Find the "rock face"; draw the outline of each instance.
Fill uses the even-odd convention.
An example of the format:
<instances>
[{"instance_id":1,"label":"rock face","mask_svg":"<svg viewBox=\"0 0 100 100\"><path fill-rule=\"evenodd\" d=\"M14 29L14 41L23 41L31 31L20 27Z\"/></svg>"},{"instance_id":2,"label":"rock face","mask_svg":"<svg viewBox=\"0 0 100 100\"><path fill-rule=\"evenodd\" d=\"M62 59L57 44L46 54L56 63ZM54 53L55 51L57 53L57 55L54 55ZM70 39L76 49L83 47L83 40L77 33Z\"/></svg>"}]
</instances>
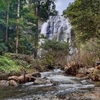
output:
<instances>
[{"instance_id":1,"label":"rock face","mask_svg":"<svg viewBox=\"0 0 100 100\"><path fill-rule=\"evenodd\" d=\"M60 41L67 41L68 38L71 43L72 37L72 33L74 35L72 32L72 25L71 27L68 17L67 19L62 16L57 15L59 16L57 16L51 16L48 21L44 23L41 30L41 34L45 34L43 35L47 37L47 38L53 40L51 39L56 39Z\"/></svg>"}]
</instances>

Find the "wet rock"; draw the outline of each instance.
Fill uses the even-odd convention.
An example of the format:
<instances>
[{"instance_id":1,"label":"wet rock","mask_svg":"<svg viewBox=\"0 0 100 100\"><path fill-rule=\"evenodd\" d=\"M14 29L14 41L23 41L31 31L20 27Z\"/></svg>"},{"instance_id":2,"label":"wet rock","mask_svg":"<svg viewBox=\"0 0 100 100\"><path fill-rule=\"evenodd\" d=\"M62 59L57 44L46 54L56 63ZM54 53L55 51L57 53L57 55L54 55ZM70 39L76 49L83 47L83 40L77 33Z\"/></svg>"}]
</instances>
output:
<instances>
[{"instance_id":1,"label":"wet rock","mask_svg":"<svg viewBox=\"0 0 100 100\"><path fill-rule=\"evenodd\" d=\"M88 67L86 72L87 76L84 76L84 78L89 79L89 78L93 80L91 81L100 81L100 65L98 66L94 68L94 67L89 68ZM81 77L80 74L77 74L76 77Z\"/></svg>"},{"instance_id":2,"label":"wet rock","mask_svg":"<svg viewBox=\"0 0 100 100\"><path fill-rule=\"evenodd\" d=\"M24 74L26 75L16 76L12 76L8 77L8 80L13 80L20 84L22 83L29 82L34 82L35 78L36 77L34 77L30 74Z\"/></svg>"},{"instance_id":3,"label":"wet rock","mask_svg":"<svg viewBox=\"0 0 100 100\"><path fill-rule=\"evenodd\" d=\"M77 74L76 73L76 77L80 78L85 76L83 75L85 74L79 74L81 73Z\"/></svg>"},{"instance_id":4,"label":"wet rock","mask_svg":"<svg viewBox=\"0 0 100 100\"><path fill-rule=\"evenodd\" d=\"M33 77L41 77L41 74L39 72L35 72L31 74Z\"/></svg>"},{"instance_id":5,"label":"wet rock","mask_svg":"<svg viewBox=\"0 0 100 100\"><path fill-rule=\"evenodd\" d=\"M98 66L97 67L93 69L92 73L89 74L89 77L94 81L100 81L100 65Z\"/></svg>"},{"instance_id":6,"label":"wet rock","mask_svg":"<svg viewBox=\"0 0 100 100\"><path fill-rule=\"evenodd\" d=\"M1 80L0 83L0 87L5 86L3 87L8 86L9 86L9 81L5 80Z\"/></svg>"},{"instance_id":7,"label":"wet rock","mask_svg":"<svg viewBox=\"0 0 100 100\"><path fill-rule=\"evenodd\" d=\"M52 85L56 85L60 82L55 81L51 79L50 78L50 82Z\"/></svg>"},{"instance_id":8,"label":"wet rock","mask_svg":"<svg viewBox=\"0 0 100 100\"><path fill-rule=\"evenodd\" d=\"M46 84L47 82L45 79L37 78L36 79L34 82L34 84Z\"/></svg>"},{"instance_id":9,"label":"wet rock","mask_svg":"<svg viewBox=\"0 0 100 100\"><path fill-rule=\"evenodd\" d=\"M87 68L85 67L81 68L79 68L78 73L83 74L85 75L87 72Z\"/></svg>"},{"instance_id":10,"label":"wet rock","mask_svg":"<svg viewBox=\"0 0 100 100\"><path fill-rule=\"evenodd\" d=\"M19 86L19 83L15 82L17 81L11 80L9 82L9 86L15 86L15 87Z\"/></svg>"},{"instance_id":11,"label":"wet rock","mask_svg":"<svg viewBox=\"0 0 100 100\"><path fill-rule=\"evenodd\" d=\"M92 67L93 68L88 68L86 73L89 74L91 74L93 72L94 68Z\"/></svg>"},{"instance_id":12,"label":"wet rock","mask_svg":"<svg viewBox=\"0 0 100 100\"><path fill-rule=\"evenodd\" d=\"M13 80L18 81L18 76L12 76L8 77L8 80Z\"/></svg>"},{"instance_id":13,"label":"wet rock","mask_svg":"<svg viewBox=\"0 0 100 100\"><path fill-rule=\"evenodd\" d=\"M84 68L84 65L82 64L80 64L74 61L67 63L67 65L65 65L64 69L66 73L66 74L76 76L74 75L78 74L78 70L81 68Z\"/></svg>"}]
</instances>

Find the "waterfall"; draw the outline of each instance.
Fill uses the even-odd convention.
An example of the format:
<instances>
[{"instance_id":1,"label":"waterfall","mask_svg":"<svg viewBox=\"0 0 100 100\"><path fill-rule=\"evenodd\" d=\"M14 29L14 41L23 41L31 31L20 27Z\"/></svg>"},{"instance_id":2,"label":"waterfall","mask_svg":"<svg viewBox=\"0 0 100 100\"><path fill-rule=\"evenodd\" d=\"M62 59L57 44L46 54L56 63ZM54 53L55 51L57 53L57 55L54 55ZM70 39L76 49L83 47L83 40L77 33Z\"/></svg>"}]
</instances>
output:
<instances>
[{"instance_id":1,"label":"waterfall","mask_svg":"<svg viewBox=\"0 0 100 100\"><path fill-rule=\"evenodd\" d=\"M68 18L64 18L64 16L59 15L57 16L51 16L47 22L43 23L40 34L42 34L47 37L47 39L53 40L51 39L57 39L57 41L61 41L62 43L62 41L69 42L70 46L71 44L70 50L70 54L74 54L72 53L76 52L76 48L74 47L73 42L75 39L75 37L72 27Z\"/></svg>"},{"instance_id":2,"label":"waterfall","mask_svg":"<svg viewBox=\"0 0 100 100\"><path fill-rule=\"evenodd\" d=\"M45 36L46 36L48 23L46 22L44 22L42 26L41 33Z\"/></svg>"},{"instance_id":3,"label":"waterfall","mask_svg":"<svg viewBox=\"0 0 100 100\"><path fill-rule=\"evenodd\" d=\"M71 34L72 26L71 25L68 18L67 19L62 16L58 15L59 16L51 16L48 21L43 24L42 27L42 28L40 33L47 37L48 39L52 40L53 39L57 39L59 41L66 41L67 43L67 41L71 43L72 40L71 37L72 39Z\"/></svg>"}]
</instances>

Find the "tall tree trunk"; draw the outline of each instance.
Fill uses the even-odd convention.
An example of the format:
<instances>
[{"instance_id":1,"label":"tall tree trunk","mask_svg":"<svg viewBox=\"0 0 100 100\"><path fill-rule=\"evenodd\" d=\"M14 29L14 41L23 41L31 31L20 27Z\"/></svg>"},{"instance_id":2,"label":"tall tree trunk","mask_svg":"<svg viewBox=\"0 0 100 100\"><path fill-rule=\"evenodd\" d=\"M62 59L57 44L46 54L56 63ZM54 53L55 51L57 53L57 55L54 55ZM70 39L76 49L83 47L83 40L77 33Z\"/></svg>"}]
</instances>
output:
<instances>
[{"instance_id":1,"label":"tall tree trunk","mask_svg":"<svg viewBox=\"0 0 100 100\"><path fill-rule=\"evenodd\" d=\"M18 46L19 34L19 26L17 26L16 29L16 54L18 54ZM18 3L17 14L18 19L17 20L19 23L20 13L20 0L18 0Z\"/></svg>"},{"instance_id":2,"label":"tall tree trunk","mask_svg":"<svg viewBox=\"0 0 100 100\"><path fill-rule=\"evenodd\" d=\"M35 33L35 41L33 42L35 42L34 55L34 59L38 58L37 57L38 46L37 48L38 44L38 19L37 20L37 33ZM38 5L36 8L36 13L37 19L38 17Z\"/></svg>"},{"instance_id":3,"label":"tall tree trunk","mask_svg":"<svg viewBox=\"0 0 100 100\"><path fill-rule=\"evenodd\" d=\"M7 26L6 27L6 32L5 41L7 44L8 40L8 28L9 16L9 0L7 2L7 7L6 18L6 22Z\"/></svg>"},{"instance_id":4,"label":"tall tree trunk","mask_svg":"<svg viewBox=\"0 0 100 100\"><path fill-rule=\"evenodd\" d=\"M17 25L16 30L16 54L18 54L18 42L19 38L18 34L19 30Z\"/></svg>"}]
</instances>

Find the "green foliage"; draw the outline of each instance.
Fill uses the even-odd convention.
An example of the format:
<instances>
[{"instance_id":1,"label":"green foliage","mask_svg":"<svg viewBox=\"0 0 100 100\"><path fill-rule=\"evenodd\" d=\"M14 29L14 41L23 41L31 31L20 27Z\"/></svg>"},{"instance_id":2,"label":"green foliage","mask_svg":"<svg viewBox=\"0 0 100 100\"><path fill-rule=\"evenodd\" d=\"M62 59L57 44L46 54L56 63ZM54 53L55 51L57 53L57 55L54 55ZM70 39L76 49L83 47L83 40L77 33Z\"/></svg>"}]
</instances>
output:
<instances>
[{"instance_id":1,"label":"green foliage","mask_svg":"<svg viewBox=\"0 0 100 100\"><path fill-rule=\"evenodd\" d=\"M68 18L70 19L72 24L74 27L74 29L76 32L77 39L83 41L83 42L90 39L90 38L99 37L100 35L100 19L99 21L100 17L100 0L75 0L75 2L69 5L69 6L63 13L66 17L70 17Z\"/></svg>"},{"instance_id":2,"label":"green foliage","mask_svg":"<svg viewBox=\"0 0 100 100\"><path fill-rule=\"evenodd\" d=\"M5 73L10 73L14 71L15 73L20 72L20 70L21 66L16 63L16 61L12 60L9 58L5 56L0 56L0 71L4 72Z\"/></svg>"},{"instance_id":3,"label":"green foliage","mask_svg":"<svg viewBox=\"0 0 100 100\"><path fill-rule=\"evenodd\" d=\"M47 20L50 14L51 15L56 14L55 7L55 1L57 0L49 0L45 1L45 2L41 0L41 4L37 4L40 3L36 0L28 0L28 2L25 1L27 0L20 0L20 7L19 11L20 15L20 17L19 19L17 15L18 13L18 0L0 0L0 53L3 49L3 51L7 51L8 48L8 52L12 52L14 53L16 48L16 44L15 44L17 39L16 36L16 32L18 32L18 47L19 45L18 49L19 53L29 54L33 54L34 50L35 40L35 35L38 34L38 20ZM38 9L38 16L37 18L36 10L36 6ZM5 41L7 40L7 42L5 45ZM17 25L19 29L17 30ZM7 15L8 17L8 22L7 19ZM7 31L8 28L8 32ZM1 40L2 38L2 42ZM7 35L8 34L8 37Z\"/></svg>"},{"instance_id":4,"label":"green foliage","mask_svg":"<svg viewBox=\"0 0 100 100\"><path fill-rule=\"evenodd\" d=\"M61 42L54 40L46 40L41 46L42 49L43 47L43 50L47 50L45 52L45 54L42 59L42 63L41 61L42 65L44 64L46 66L51 66L55 64L59 64L58 63L62 65L66 62L66 58L69 52L69 43L65 42Z\"/></svg>"},{"instance_id":5,"label":"green foliage","mask_svg":"<svg viewBox=\"0 0 100 100\"><path fill-rule=\"evenodd\" d=\"M26 71L27 69L27 72L31 72L37 69L34 68L34 61L33 57L29 56L30 55L26 55L11 53L5 53L5 55L1 56L0 57L0 72L2 72L6 74L12 74L12 75L17 73L18 74L22 74L22 69L23 67Z\"/></svg>"},{"instance_id":6,"label":"green foliage","mask_svg":"<svg viewBox=\"0 0 100 100\"><path fill-rule=\"evenodd\" d=\"M56 51L56 52L60 51L68 53L69 51L69 43L65 42L60 42L56 40L46 40L42 45L41 47L45 50L50 51Z\"/></svg>"},{"instance_id":7,"label":"green foliage","mask_svg":"<svg viewBox=\"0 0 100 100\"><path fill-rule=\"evenodd\" d=\"M47 53L43 59L42 59L40 63L43 67L44 66L48 67L49 66L53 66L55 63L55 58L52 56L54 55L52 55L48 53Z\"/></svg>"},{"instance_id":8,"label":"green foliage","mask_svg":"<svg viewBox=\"0 0 100 100\"><path fill-rule=\"evenodd\" d=\"M58 0L45 0L47 1L42 0L38 1L37 0L33 0L29 3L33 2L34 3L34 7L37 7L38 9L38 14L37 14L39 18L39 19L44 20L46 20L50 17L48 16L57 15L58 12L55 10L55 2ZM36 11L36 13L37 13L37 12Z\"/></svg>"},{"instance_id":9,"label":"green foliage","mask_svg":"<svg viewBox=\"0 0 100 100\"><path fill-rule=\"evenodd\" d=\"M0 52L4 52L7 51L7 45L6 47L5 43L0 43Z\"/></svg>"}]
</instances>

